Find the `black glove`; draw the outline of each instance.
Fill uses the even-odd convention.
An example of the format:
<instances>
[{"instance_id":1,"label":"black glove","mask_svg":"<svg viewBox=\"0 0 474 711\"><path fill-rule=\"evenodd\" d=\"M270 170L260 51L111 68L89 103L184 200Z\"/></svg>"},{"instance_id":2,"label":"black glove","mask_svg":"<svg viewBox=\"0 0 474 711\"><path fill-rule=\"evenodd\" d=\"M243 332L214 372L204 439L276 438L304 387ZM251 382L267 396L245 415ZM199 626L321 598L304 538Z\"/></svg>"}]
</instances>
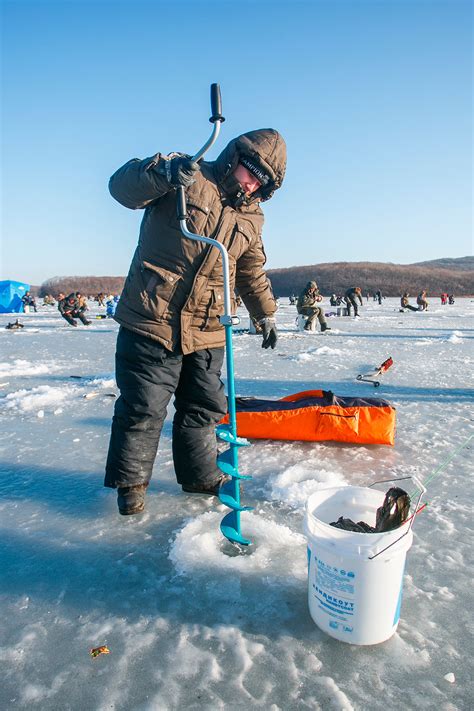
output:
<instances>
[{"instance_id":1,"label":"black glove","mask_svg":"<svg viewBox=\"0 0 474 711\"><path fill-rule=\"evenodd\" d=\"M258 321L258 323L262 328L263 332L263 336L262 347L266 349L270 347L274 349L278 339L278 336L275 319L270 317L266 317Z\"/></svg>"},{"instance_id":2,"label":"black glove","mask_svg":"<svg viewBox=\"0 0 474 711\"><path fill-rule=\"evenodd\" d=\"M200 168L199 164L186 157L175 157L169 161L169 173L168 182L174 187L188 187L195 182L195 174Z\"/></svg>"}]
</instances>

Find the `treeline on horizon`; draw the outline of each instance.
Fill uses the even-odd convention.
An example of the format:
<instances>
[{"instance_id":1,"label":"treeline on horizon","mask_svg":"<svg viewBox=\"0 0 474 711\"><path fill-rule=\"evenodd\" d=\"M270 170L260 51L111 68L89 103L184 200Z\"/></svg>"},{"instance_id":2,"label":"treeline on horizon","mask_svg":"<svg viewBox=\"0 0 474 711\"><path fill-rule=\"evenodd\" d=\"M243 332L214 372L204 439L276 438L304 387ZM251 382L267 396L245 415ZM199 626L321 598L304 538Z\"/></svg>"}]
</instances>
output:
<instances>
[{"instance_id":1,"label":"treeline on horizon","mask_svg":"<svg viewBox=\"0 0 474 711\"><path fill-rule=\"evenodd\" d=\"M327 263L268 270L267 275L271 282L275 296L282 297L298 294L305 286L308 281L316 281L322 295L328 296L333 293L342 295L350 286L360 286L363 292L373 294L379 289L384 296L396 297L407 291L413 296L425 289L429 295L436 296L444 292L451 293L457 296L470 296L474 294L474 258L467 257L456 260L435 260L435 266L423 265L402 265L368 262L354 262ZM125 277L102 276L67 276L50 278L37 287L32 287L32 291L41 297L48 293L56 296L60 292L67 294L77 290L87 296L94 296L100 292L107 294L120 294L123 288ZM449 262L449 268L444 267L445 262ZM441 262L443 266L437 266Z\"/></svg>"},{"instance_id":2,"label":"treeline on horizon","mask_svg":"<svg viewBox=\"0 0 474 711\"><path fill-rule=\"evenodd\" d=\"M397 297L407 291L413 296L425 289L432 297L445 292L459 296L469 296L474 294L474 268L467 269L460 259L455 268L447 268L435 266L402 265L382 263L366 262L348 263L350 262L330 263L270 270L267 273L276 296L288 296L299 293L305 286L308 281L316 281L321 295L342 294L350 287L359 286L363 292L373 294L379 289L384 296Z\"/></svg>"}]
</instances>

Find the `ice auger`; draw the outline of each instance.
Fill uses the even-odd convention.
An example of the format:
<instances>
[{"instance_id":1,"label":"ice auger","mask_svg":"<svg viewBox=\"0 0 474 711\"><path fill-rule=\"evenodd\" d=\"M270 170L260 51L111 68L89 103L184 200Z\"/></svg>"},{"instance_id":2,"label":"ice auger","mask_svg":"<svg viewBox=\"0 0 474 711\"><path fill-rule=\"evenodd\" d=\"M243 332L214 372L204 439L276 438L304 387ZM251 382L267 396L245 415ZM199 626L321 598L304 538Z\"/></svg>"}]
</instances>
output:
<instances>
[{"instance_id":1,"label":"ice auger","mask_svg":"<svg viewBox=\"0 0 474 711\"><path fill-rule=\"evenodd\" d=\"M228 449L218 455L217 462L219 469L232 478L221 487L219 495L220 501L232 510L223 519L220 527L223 534L230 542L248 545L252 542L243 537L241 531L240 516L241 512L251 510L252 507L242 506L240 502L240 480L252 478L238 472L238 448L251 444L247 440L237 436L233 351L232 340L232 327L240 322L239 318L231 314L230 283L228 253L223 244L213 239L192 233L187 228L187 217L185 187L177 187L177 213L183 235L190 239L207 243L218 249L222 257L224 286L224 313L219 319L225 330L227 383L228 397L229 424L218 425L216 431L218 437L229 445ZM211 116L209 120L213 125L211 136L201 149L191 158L198 162L217 139L221 123L225 120L221 112L221 98L219 84L211 84Z\"/></svg>"}]
</instances>

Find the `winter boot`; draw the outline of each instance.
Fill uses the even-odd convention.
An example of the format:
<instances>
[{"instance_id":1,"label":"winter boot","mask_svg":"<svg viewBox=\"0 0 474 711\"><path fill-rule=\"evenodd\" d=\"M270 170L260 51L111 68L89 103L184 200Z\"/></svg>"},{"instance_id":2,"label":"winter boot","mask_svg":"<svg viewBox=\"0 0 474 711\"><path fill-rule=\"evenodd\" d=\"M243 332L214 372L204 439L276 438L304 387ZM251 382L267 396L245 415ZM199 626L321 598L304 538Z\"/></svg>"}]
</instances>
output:
<instances>
[{"instance_id":1,"label":"winter boot","mask_svg":"<svg viewBox=\"0 0 474 711\"><path fill-rule=\"evenodd\" d=\"M321 332L324 332L328 330L331 330L331 327L326 324L328 323L322 323L321 326Z\"/></svg>"},{"instance_id":2,"label":"winter boot","mask_svg":"<svg viewBox=\"0 0 474 711\"><path fill-rule=\"evenodd\" d=\"M226 475L222 474L214 484L204 485L199 483L193 484L183 484L182 487L183 492L188 493L209 495L210 496L218 496L221 486L230 481L231 477Z\"/></svg>"},{"instance_id":3,"label":"winter boot","mask_svg":"<svg viewBox=\"0 0 474 711\"><path fill-rule=\"evenodd\" d=\"M142 484L129 487L119 487L117 501L120 515L133 515L143 512L145 507L145 495L148 484Z\"/></svg>"}]
</instances>

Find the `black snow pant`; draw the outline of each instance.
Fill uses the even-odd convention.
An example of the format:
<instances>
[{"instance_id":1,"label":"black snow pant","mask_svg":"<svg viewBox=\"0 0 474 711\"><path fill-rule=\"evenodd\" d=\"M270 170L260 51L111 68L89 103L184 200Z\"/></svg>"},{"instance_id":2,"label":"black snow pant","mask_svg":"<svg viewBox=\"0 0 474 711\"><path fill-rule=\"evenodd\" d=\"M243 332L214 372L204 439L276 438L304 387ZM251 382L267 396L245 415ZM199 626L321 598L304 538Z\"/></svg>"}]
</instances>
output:
<instances>
[{"instance_id":1,"label":"black snow pant","mask_svg":"<svg viewBox=\"0 0 474 711\"><path fill-rule=\"evenodd\" d=\"M202 484L206 486L214 484L221 473L216 464L217 448L215 425L227 412L227 401L220 376L224 355L224 348L205 349L184 356L179 349L171 353L158 342L121 327L118 335L116 355L116 380L121 394L116 402L106 467L105 486L113 488L147 484L150 480L168 404L174 393L176 410L173 421L172 440L173 462L178 483L182 485Z\"/></svg>"},{"instance_id":2,"label":"black snow pant","mask_svg":"<svg viewBox=\"0 0 474 711\"><path fill-rule=\"evenodd\" d=\"M71 311L73 312L62 313L63 318L71 325L76 325L75 319L78 318L84 325L88 325L90 322L85 316L82 311Z\"/></svg>"},{"instance_id":3,"label":"black snow pant","mask_svg":"<svg viewBox=\"0 0 474 711\"><path fill-rule=\"evenodd\" d=\"M348 316L352 315L351 314L351 305L354 309L354 316L358 316L358 305L355 299L352 298L345 295L344 300L347 306Z\"/></svg>"}]
</instances>

